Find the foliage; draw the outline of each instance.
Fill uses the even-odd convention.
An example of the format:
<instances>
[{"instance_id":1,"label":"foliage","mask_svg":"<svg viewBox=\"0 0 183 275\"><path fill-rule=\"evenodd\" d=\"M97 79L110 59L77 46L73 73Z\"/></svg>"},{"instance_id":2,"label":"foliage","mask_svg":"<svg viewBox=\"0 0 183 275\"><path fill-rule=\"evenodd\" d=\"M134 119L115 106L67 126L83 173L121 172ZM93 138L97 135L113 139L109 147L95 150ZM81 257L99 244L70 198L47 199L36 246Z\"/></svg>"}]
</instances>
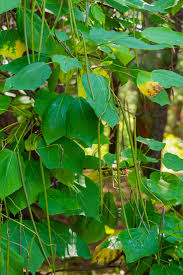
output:
<instances>
[{"instance_id":1,"label":"foliage","mask_svg":"<svg viewBox=\"0 0 183 275\"><path fill-rule=\"evenodd\" d=\"M0 115L6 115L9 111L16 120L0 130L1 149L0 154L0 274L23 275L23 268L34 274L40 269L45 259L52 274L56 274L55 257L62 259L76 257L91 259L93 263L109 264L120 259L124 260L132 274L143 274L148 270L150 275L163 274L183 274L183 221L174 206L183 205L183 177L172 173L153 170L149 178L143 176L142 170L144 165L160 161L150 156L149 151L161 151L166 144L151 138L136 136L136 117L124 105L115 93L114 81L116 77L122 86L131 79L143 97L163 106L171 103L166 89L174 87L183 87L183 76L171 70L153 68L151 72L146 71L140 56L149 51L161 52L166 51L173 53L174 47L183 45L183 34L175 30L168 14L176 15L180 10L182 1L162 0L154 1L150 4L142 0L107 0L103 1L69 0L38 1L0 0L0 13L6 20L0 34ZM105 173L118 188L121 206L121 219L126 228L116 232L119 219L115 196L110 189L104 194L103 180ZM117 128L117 143L116 154L106 153L102 159L101 146L110 142L105 134L106 127ZM161 160L165 167L176 172L183 170L183 159L170 153L166 153ZM124 204L124 194L121 182L121 176L125 176L130 188L131 196L128 202ZM124 149L120 141L121 125L128 134L128 146ZM142 19L148 13L153 22L153 26L144 29ZM100 242L93 255L87 245ZM98 154L87 154L87 149L94 146L98 149ZM53 214L63 218L63 222L52 217ZM134 122L133 135L130 127L132 118ZM26 218L24 210L29 210ZM91 170L97 170L95 175ZM140 145L137 150L137 141Z\"/></svg>"}]
</instances>

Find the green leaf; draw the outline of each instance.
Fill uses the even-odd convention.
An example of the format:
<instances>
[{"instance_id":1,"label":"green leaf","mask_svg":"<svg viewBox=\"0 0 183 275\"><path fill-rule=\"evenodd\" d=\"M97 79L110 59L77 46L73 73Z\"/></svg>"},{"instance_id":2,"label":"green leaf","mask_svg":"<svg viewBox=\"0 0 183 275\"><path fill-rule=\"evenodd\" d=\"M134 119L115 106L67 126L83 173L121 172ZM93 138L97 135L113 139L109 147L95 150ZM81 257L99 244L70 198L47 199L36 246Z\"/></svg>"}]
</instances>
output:
<instances>
[{"instance_id":1,"label":"green leaf","mask_svg":"<svg viewBox=\"0 0 183 275\"><path fill-rule=\"evenodd\" d=\"M89 244L97 242L101 240L105 235L105 231L104 224L101 222L97 221L94 219L89 217L79 216L78 216L76 221L72 227L72 230L78 234L79 236L85 240L87 244Z\"/></svg>"},{"instance_id":2,"label":"green leaf","mask_svg":"<svg viewBox=\"0 0 183 275\"><path fill-rule=\"evenodd\" d=\"M17 223L16 224L16 220L14 221L10 221L8 222L8 226L10 238L10 240L13 240L13 242L10 241L10 247L13 252L14 250L15 256L15 262L20 257L19 255L16 257L17 254L20 254L20 248L18 244L20 243L20 232L22 232L21 237L22 252L22 256L24 259L23 264L24 268L26 268L28 256L28 253L32 239L34 235L30 230L32 229L34 233L34 231L31 221L24 221L22 226ZM45 259L40 248L40 246L36 236L35 236L32 247L31 252L30 260L30 264L29 269L34 275L36 271L40 268L42 264ZM7 239L7 223L3 223L3 231L2 236ZM49 251L48 251L46 246L44 246L47 256L49 255ZM22 274L22 270L17 274L16 272L16 275ZM26 225L26 226L31 229L29 230L24 227ZM14 263L14 261L11 262ZM3 275L7 273L2 274Z\"/></svg>"},{"instance_id":3,"label":"green leaf","mask_svg":"<svg viewBox=\"0 0 183 275\"><path fill-rule=\"evenodd\" d=\"M166 172L154 172L152 173L151 173L150 177L151 178L146 181L147 185L151 192L155 194L157 197L166 202L168 201L172 202L171 201L177 202L176 201L180 202L180 200L183 204L183 186L181 180L176 175Z\"/></svg>"},{"instance_id":4,"label":"green leaf","mask_svg":"<svg viewBox=\"0 0 183 275\"><path fill-rule=\"evenodd\" d=\"M23 273L23 265L24 261L23 257L19 255L19 251L16 252L15 250L10 247L9 256L9 274L14 275L19 275ZM0 275L3 275L8 274L7 267L7 240L6 242L3 238L1 241L0 262Z\"/></svg>"},{"instance_id":5,"label":"green leaf","mask_svg":"<svg viewBox=\"0 0 183 275\"><path fill-rule=\"evenodd\" d=\"M172 263L169 265L155 264L151 267L150 272L149 274L152 275L168 275L173 274L171 275L175 274L179 275L179 274L181 275L183 271L181 270L179 266L174 263Z\"/></svg>"},{"instance_id":6,"label":"green leaf","mask_svg":"<svg viewBox=\"0 0 183 275\"><path fill-rule=\"evenodd\" d=\"M183 234L183 221L176 216L175 216L173 212L169 212L164 215L164 224L163 233L166 237L166 241L167 241L170 243L174 243L178 241L182 241L183 239L182 232ZM152 210L148 215L149 220L150 220L156 224L160 227L162 223L162 214L158 214L154 212L154 209L152 209Z\"/></svg>"},{"instance_id":7,"label":"green leaf","mask_svg":"<svg viewBox=\"0 0 183 275\"><path fill-rule=\"evenodd\" d=\"M75 175L76 174L72 171L67 169L61 168L56 168L58 169L53 169L51 172L52 174L59 182L64 184L70 187L72 187L74 183Z\"/></svg>"},{"instance_id":8,"label":"green leaf","mask_svg":"<svg viewBox=\"0 0 183 275\"><path fill-rule=\"evenodd\" d=\"M36 94L36 100L34 104L34 108L37 113L43 118L43 116L45 112L48 108L52 101L58 97L58 95L56 93L48 91L49 90L39 90Z\"/></svg>"},{"instance_id":9,"label":"green leaf","mask_svg":"<svg viewBox=\"0 0 183 275\"><path fill-rule=\"evenodd\" d=\"M0 66L0 70L6 70L11 73L16 74L22 69L29 64L28 62L27 55L26 55L12 61L7 64ZM44 55L41 54L39 60L40 62L44 62L47 63L48 61L48 56ZM35 61L38 62L38 55L39 54L35 53ZM30 56L30 63L34 63L32 55L28 55Z\"/></svg>"},{"instance_id":10,"label":"green leaf","mask_svg":"<svg viewBox=\"0 0 183 275\"><path fill-rule=\"evenodd\" d=\"M10 243L10 247L19 254L20 252L20 247L16 244L20 242L20 230L22 230L21 240L21 244L24 249L22 249L22 255L24 258L24 268L26 268L28 255L27 252L29 250L31 242L34 236L35 236L32 247L31 251L30 262L30 271L34 274L40 268L42 264L45 259L40 247L37 237L34 234L34 229L32 225L32 222L28 220L24 220L22 226L16 223L16 219L15 222L11 221L8 222L8 226L10 230L10 240L14 240ZM65 224L58 221L50 221L53 247L56 247L56 255L61 258L64 257L77 257L90 258L91 256L88 247L84 241L78 236ZM40 237L43 241L42 244L44 248L46 255L50 256L51 252L49 244L50 243L48 229L46 221L41 222L43 223L36 223L37 230ZM7 226L6 222L3 226L3 237L7 238ZM22 273L17 273L14 275L18 275Z\"/></svg>"},{"instance_id":11,"label":"green leaf","mask_svg":"<svg viewBox=\"0 0 183 275\"><path fill-rule=\"evenodd\" d=\"M142 275L149 269L152 264L153 259L151 255L150 257L146 257L138 261L138 263L130 264L128 265L130 270L132 271L132 275Z\"/></svg>"},{"instance_id":12,"label":"green leaf","mask_svg":"<svg viewBox=\"0 0 183 275\"><path fill-rule=\"evenodd\" d=\"M177 32L173 31L169 28L165 27L151 27L142 31L141 34L144 38L155 43L177 45L182 45L183 43L183 35L181 32Z\"/></svg>"},{"instance_id":13,"label":"green leaf","mask_svg":"<svg viewBox=\"0 0 183 275\"><path fill-rule=\"evenodd\" d=\"M61 19L62 16L66 14L67 11L68 13L68 6L66 1L66 3L64 2L63 4L61 13L60 13L59 12L60 4L58 1L59 0L47 0L46 3L46 8L56 15L57 17L58 13L60 14L60 15L59 19ZM41 6L42 1L43 0L38 0L38 1Z\"/></svg>"},{"instance_id":14,"label":"green leaf","mask_svg":"<svg viewBox=\"0 0 183 275\"><path fill-rule=\"evenodd\" d=\"M51 73L51 71L50 67L43 62L37 62L26 66L15 75L7 79L4 88L4 92L15 89L16 90L34 90L36 89L44 83L49 77Z\"/></svg>"},{"instance_id":15,"label":"green leaf","mask_svg":"<svg viewBox=\"0 0 183 275\"><path fill-rule=\"evenodd\" d=\"M62 150L61 145L57 144L54 144L46 145L45 141L42 139L41 139L38 145L37 151L41 158L45 167L49 169L60 168L61 164Z\"/></svg>"},{"instance_id":16,"label":"green leaf","mask_svg":"<svg viewBox=\"0 0 183 275\"><path fill-rule=\"evenodd\" d=\"M0 5L0 14L1 14L8 11L18 7L20 3L20 0L8 0L10 1L5 0L1 0Z\"/></svg>"},{"instance_id":17,"label":"green leaf","mask_svg":"<svg viewBox=\"0 0 183 275\"><path fill-rule=\"evenodd\" d=\"M118 111L114 104L111 94L109 90L108 84L104 78L104 77L100 75L90 74L88 75L84 75L82 78L82 83L84 87L87 97L86 99L90 105L94 110L97 116L108 123L110 127L114 127L117 123L119 120Z\"/></svg>"},{"instance_id":18,"label":"green leaf","mask_svg":"<svg viewBox=\"0 0 183 275\"><path fill-rule=\"evenodd\" d=\"M112 166L116 160L116 155L114 154L108 153L104 155L104 159L106 164L112 167Z\"/></svg>"},{"instance_id":19,"label":"green leaf","mask_svg":"<svg viewBox=\"0 0 183 275\"><path fill-rule=\"evenodd\" d=\"M134 37L131 37L126 34L127 33L111 31L107 31L101 28L97 29L98 28L94 28L90 30L89 35L86 35L86 39L94 43L103 44L109 44L114 42L115 44L127 47L128 48L132 48L146 50L159 50L169 46L167 44L155 45L151 45L144 42Z\"/></svg>"},{"instance_id":20,"label":"green leaf","mask_svg":"<svg viewBox=\"0 0 183 275\"><path fill-rule=\"evenodd\" d=\"M54 55L53 57L52 55L52 60L60 65L60 69L65 73L66 73L71 70L78 68L81 68L81 64L76 58L72 58L64 55Z\"/></svg>"},{"instance_id":21,"label":"green leaf","mask_svg":"<svg viewBox=\"0 0 183 275\"><path fill-rule=\"evenodd\" d=\"M38 197L40 193L44 191L43 185L40 167L40 163L37 161L31 160L26 164L25 175L25 183L29 200L30 205L31 204L38 200ZM8 206L10 210L14 215L18 213L21 210L27 207L27 203L23 187L22 188L15 192L10 196L8 198L7 203L8 201ZM50 179L46 170L44 170L45 175L46 187L49 188L50 184Z\"/></svg>"},{"instance_id":22,"label":"green leaf","mask_svg":"<svg viewBox=\"0 0 183 275\"><path fill-rule=\"evenodd\" d=\"M102 44L105 43L115 42L121 38L121 36L126 36L126 34L120 31L121 32L116 32L113 30L108 31L100 27L101 28L92 28L89 33L90 34L86 35L86 39L94 43Z\"/></svg>"},{"instance_id":23,"label":"green leaf","mask_svg":"<svg viewBox=\"0 0 183 275\"><path fill-rule=\"evenodd\" d=\"M111 228L116 229L117 224L118 220L118 210L113 197L113 194L109 192L106 192L103 199L104 200L103 209L102 215L103 213L102 219L105 225L106 225Z\"/></svg>"},{"instance_id":24,"label":"green leaf","mask_svg":"<svg viewBox=\"0 0 183 275\"><path fill-rule=\"evenodd\" d=\"M162 161L166 168L171 169L176 172L179 171L183 170L183 159L179 157L176 155L170 153L166 153L164 156L164 157Z\"/></svg>"},{"instance_id":25,"label":"green leaf","mask_svg":"<svg viewBox=\"0 0 183 275\"><path fill-rule=\"evenodd\" d=\"M80 214L89 217L91 217L97 220L98 221L100 221L99 214L99 189L97 185L92 181L88 178L83 176L80 176L78 184L75 184L75 195L79 204L81 209Z\"/></svg>"},{"instance_id":26,"label":"green leaf","mask_svg":"<svg viewBox=\"0 0 183 275\"><path fill-rule=\"evenodd\" d=\"M75 172L76 173L82 174L83 167L83 163L85 158L85 154L81 147L76 143L70 139L65 137L64 137L57 142L57 143L61 145L62 146L63 154L61 163L61 167Z\"/></svg>"},{"instance_id":27,"label":"green leaf","mask_svg":"<svg viewBox=\"0 0 183 275\"><path fill-rule=\"evenodd\" d=\"M3 199L17 190L21 188L22 185L20 173L18 161L16 152L14 152L8 149L3 149L0 153L0 198Z\"/></svg>"},{"instance_id":28,"label":"green leaf","mask_svg":"<svg viewBox=\"0 0 183 275\"><path fill-rule=\"evenodd\" d=\"M56 90L57 89L58 79L59 81L60 70L60 66L57 64L54 68L52 73L48 81L48 87L50 92L52 92Z\"/></svg>"},{"instance_id":29,"label":"green leaf","mask_svg":"<svg viewBox=\"0 0 183 275\"><path fill-rule=\"evenodd\" d=\"M55 30L55 33L57 37L60 41L65 41L69 40L69 38L66 32L58 31L60 30Z\"/></svg>"},{"instance_id":30,"label":"green leaf","mask_svg":"<svg viewBox=\"0 0 183 275\"><path fill-rule=\"evenodd\" d=\"M4 113L8 108L11 101L11 98L9 96L1 95L0 93L0 115Z\"/></svg>"},{"instance_id":31,"label":"green leaf","mask_svg":"<svg viewBox=\"0 0 183 275\"><path fill-rule=\"evenodd\" d=\"M65 54L65 50L64 49L59 43L54 40L49 29L48 28L46 24L44 24L43 27L43 35L41 49L41 53L48 54L46 55L61 54ZM38 52L39 51L40 41L40 37L41 39L40 33L42 22L41 18L35 13L34 12L33 19L33 38L34 50ZM30 9L26 9L26 16L25 14L26 22L26 30L28 45L29 49L33 50L32 49L32 45L31 24L31 11ZM17 12L16 17L16 21L18 29L19 32L22 37L24 37L24 12L23 8L20 8Z\"/></svg>"},{"instance_id":32,"label":"green leaf","mask_svg":"<svg viewBox=\"0 0 183 275\"><path fill-rule=\"evenodd\" d=\"M102 9L101 6L100 6L95 3L95 4L90 7L90 10L93 16L99 23L101 25L105 23L105 14L104 14Z\"/></svg>"},{"instance_id":33,"label":"green leaf","mask_svg":"<svg viewBox=\"0 0 183 275\"><path fill-rule=\"evenodd\" d=\"M64 213L70 211L80 210L79 204L78 203L76 199L73 195L68 188L62 188L62 190L60 191L56 189L49 189L47 192L48 205L49 215L54 215ZM43 192L40 196L39 201L39 206L45 211L46 211L46 207L45 200Z\"/></svg>"},{"instance_id":34,"label":"green leaf","mask_svg":"<svg viewBox=\"0 0 183 275\"><path fill-rule=\"evenodd\" d=\"M83 163L83 168L86 169L94 169L94 170L98 169L99 165L99 158L94 156L87 155L87 157L86 155ZM103 162L102 163L103 165Z\"/></svg>"},{"instance_id":35,"label":"green leaf","mask_svg":"<svg viewBox=\"0 0 183 275\"><path fill-rule=\"evenodd\" d=\"M122 0L105 0L105 2L109 4L109 5L123 13L124 11L125 13L128 9L125 4L120 1Z\"/></svg>"},{"instance_id":36,"label":"green leaf","mask_svg":"<svg viewBox=\"0 0 183 275\"><path fill-rule=\"evenodd\" d=\"M131 7L134 7L140 9L148 10L148 11L164 13L166 8L173 6L175 2L174 0L165 0L167 1L162 0L156 1L151 4L149 4L146 2L142 0L123 0L123 4L125 4Z\"/></svg>"},{"instance_id":37,"label":"green leaf","mask_svg":"<svg viewBox=\"0 0 183 275\"><path fill-rule=\"evenodd\" d=\"M66 119L67 113L69 106L72 102L72 98L69 94L62 93L62 94L56 97L51 103L48 107L44 115L42 125L42 129L43 135L45 140L48 145L60 138L66 135Z\"/></svg>"},{"instance_id":38,"label":"green leaf","mask_svg":"<svg viewBox=\"0 0 183 275\"><path fill-rule=\"evenodd\" d=\"M81 98L75 98L72 103L69 107L67 115L67 135L78 139L84 142L90 147L91 147L95 139L97 139L97 131L98 119L93 110L88 103L84 98L80 97Z\"/></svg>"},{"instance_id":39,"label":"green leaf","mask_svg":"<svg viewBox=\"0 0 183 275\"><path fill-rule=\"evenodd\" d=\"M139 142L140 142L147 145L149 148L149 149L153 150L158 151L162 150L165 146L166 144L164 143L153 139L145 138L138 136L136 140Z\"/></svg>"},{"instance_id":40,"label":"green leaf","mask_svg":"<svg viewBox=\"0 0 183 275\"><path fill-rule=\"evenodd\" d=\"M96 184L86 177L80 176L79 180L76 184L76 180L72 188L62 185L59 186L59 190L52 189L48 191L49 205L49 213L54 214L63 213L67 216L79 215L83 215L88 217L92 217L100 222L99 213L99 189ZM41 194L40 201L40 206L45 209L44 197Z\"/></svg>"},{"instance_id":41,"label":"green leaf","mask_svg":"<svg viewBox=\"0 0 183 275\"><path fill-rule=\"evenodd\" d=\"M111 44L110 48L112 49L114 53L117 58L122 64L126 66L131 60L135 57L134 54L132 54L128 48L123 46L119 46L114 44L113 45Z\"/></svg>"},{"instance_id":42,"label":"green leaf","mask_svg":"<svg viewBox=\"0 0 183 275\"><path fill-rule=\"evenodd\" d=\"M126 262L129 263L133 262L139 259L144 257L149 256L158 252L159 245L158 242L158 235L157 230L149 230L149 233L146 232L145 228L130 228L130 233L132 237L132 239L130 238L127 230L124 230L119 233L119 235L111 237L102 244L101 248L118 249L123 249L124 252L126 256Z\"/></svg>"},{"instance_id":43,"label":"green leaf","mask_svg":"<svg viewBox=\"0 0 183 275\"><path fill-rule=\"evenodd\" d=\"M122 46L125 46L129 48L139 49L146 50L160 50L165 48L169 46L165 44L157 45L151 45L144 42L134 37L126 36L121 37L118 41L117 39L116 43Z\"/></svg>"},{"instance_id":44,"label":"green leaf","mask_svg":"<svg viewBox=\"0 0 183 275\"><path fill-rule=\"evenodd\" d=\"M167 92L164 90L160 92L156 97L152 98L148 97L149 99L150 100L161 105L162 106L169 104L170 104L170 102Z\"/></svg>"},{"instance_id":45,"label":"green leaf","mask_svg":"<svg viewBox=\"0 0 183 275\"><path fill-rule=\"evenodd\" d=\"M85 259L90 259L91 255L88 247L84 240L78 236L75 232L65 224L58 221L51 221L51 229L53 233L52 232L53 235L52 240L55 240L57 250L56 254L60 257L81 257ZM48 235L48 231L47 234L47 239L48 239L47 243L49 242Z\"/></svg>"},{"instance_id":46,"label":"green leaf","mask_svg":"<svg viewBox=\"0 0 183 275\"><path fill-rule=\"evenodd\" d=\"M153 81L155 81L159 82L159 84L165 88L169 88L173 86L178 87L183 87L183 76L180 75L174 72L166 70L154 70L152 73L152 77Z\"/></svg>"}]
</instances>

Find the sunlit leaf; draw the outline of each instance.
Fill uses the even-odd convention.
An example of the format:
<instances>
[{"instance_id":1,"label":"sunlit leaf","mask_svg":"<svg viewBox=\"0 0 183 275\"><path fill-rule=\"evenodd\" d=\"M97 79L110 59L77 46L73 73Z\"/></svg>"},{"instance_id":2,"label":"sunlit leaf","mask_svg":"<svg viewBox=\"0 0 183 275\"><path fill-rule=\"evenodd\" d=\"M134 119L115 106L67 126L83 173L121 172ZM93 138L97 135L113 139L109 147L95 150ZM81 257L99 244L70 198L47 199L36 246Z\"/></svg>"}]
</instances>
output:
<instances>
[{"instance_id":1,"label":"sunlit leaf","mask_svg":"<svg viewBox=\"0 0 183 275\"><path fill-rule=\"evenodd\" d=\"M175 172L183 170L183 159L178 156L174 154L168 153L167 152L164 156L164 157L162 161L166 168L171 169L174 171L177 171Z\"/></svg>"}]
</instances>

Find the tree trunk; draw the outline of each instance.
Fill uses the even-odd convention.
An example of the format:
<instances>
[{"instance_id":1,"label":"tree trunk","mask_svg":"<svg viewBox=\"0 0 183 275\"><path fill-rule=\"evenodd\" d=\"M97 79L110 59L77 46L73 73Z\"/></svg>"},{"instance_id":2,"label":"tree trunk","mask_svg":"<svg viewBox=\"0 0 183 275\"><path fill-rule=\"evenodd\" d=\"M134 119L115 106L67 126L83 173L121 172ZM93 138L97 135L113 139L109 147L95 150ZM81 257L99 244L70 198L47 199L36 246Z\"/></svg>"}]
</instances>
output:
<instances>
[{"instance_id":1,"label":"tree trunk","mask_svg":"<svg viewBox=\"0 0 183 275\"><path fill-rule=\"evenodd\" d=\"M137 113L143 112L142 116L137 116L137 135L144 137L152 138L162 142L167 121L167 117L168 105L162 106L147 99L145 99L140 93L137 108ZM152 64L156 64L159 69L175 70L177 64L178 58L179 47L175 47L175 51L171 49L166 49L162 52L161 59L158 60L158 56L154 56L154 61L152 58L152 52L149 56L150 58L148 60L148 53L147 58L146 66L147 70L152 70ZM171 19L174 20L174 25L177 31L181 32L182 28L183 8ZM151 151L150 156L160 159L161 157L161 152ZM157 163L152 163L150 166L151 168L160 169L160 161ZM147 177L153 170L149 169L144 172ZM167 89L167 92L170 98L171 89ZM169 61L167 61L169 56Z\"/></svg>"}]
</instances>

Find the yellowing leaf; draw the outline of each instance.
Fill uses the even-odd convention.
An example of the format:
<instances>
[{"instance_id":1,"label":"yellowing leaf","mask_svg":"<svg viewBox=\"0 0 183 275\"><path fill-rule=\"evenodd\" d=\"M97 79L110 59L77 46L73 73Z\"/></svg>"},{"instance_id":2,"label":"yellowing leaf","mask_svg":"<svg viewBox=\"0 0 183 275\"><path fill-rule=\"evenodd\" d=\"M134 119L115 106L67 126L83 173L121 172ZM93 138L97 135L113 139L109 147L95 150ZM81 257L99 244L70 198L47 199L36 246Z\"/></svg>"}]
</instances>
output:
<instances>
[{"instance_id":1,"label":"yellowing leaf","mask_svg":"<svg viewBox=\"0 0 183 275\"><path fill-rule=\"evenodd\" d=\"M86 99L87 96L83 86L82 83L81 77L79 75L78 80L78 85L79 97L82 97Z\"/></svg>"},{"instance_id":2,"label":"yellowing leaf","mask_svg":"<svg viewBox=\"0 0 183 275\"><path fill-rule=\"evenodd\" d=\"M109 76L107 72L102 68L100 67L98 67L94 69L93 72L94 73L97 75L99 74L106 78L109 78Z\"/></svg>"},{"instance_id":3,"label":"yellowing leaf","mask_svg":"<svg viewBox=\"0 0 183 275\"><path fill-rule=\"evenodd\" d=\"M118 260L119 260L121 254L121 258L122 256L122 250L116 249L117 250L105 248L97 251L96 249L93 256L92 263L104 264L108 264L113 261Z\"/></svg>"},{"instance_id":4,"label":"yellowing leaf","mask_svg":"<svg viewBox=\"0 0 183 275\"><path fill-rule=\"evenodd\" d=\"M60 70L59 76L60 82L66 84L64 83L68 83L72 77L74 73L74 70L71 70L66 73L64 73L64 72Z\"/></svg>"},{"instance_id":5,"label":"yellowing leaf","mask_svg":"<svg viewBox=\"0 0 183 275\"><path fill-rule=\"evenodd\" d=\"M15 45L9 46L11 45L3 45L5 46L1 49L0 50L0 55L5 55L3 56L9 57L15 59L20 58L22 56L26 49L25 44L19 40L17 40L16 42L15 40Z\"/></svg>"},{"instance_id":6,"label":"yellowing leaf","mask_svg":"<svg viewBox=\"0 0 183 275\"><path fill-rule=\"evenodd\" d=\"M0 55L1 55L15 59L20 58L26 50L26 48L24 43L21 39L17 31L15 30L8 30L6 31L1 31L0 34Z\"/></svg>"},{"instance_id":7,"label":"yellowing leaf","mask_svg":"<svg viewBox=\"0 0 183 275\"><path fill-rule=\"evenodd\" d=\"M108 225L105 225L105 231L107 235L110 235L115 233L115 231L112 227L111 229Z\"/></svg>"},{"instance_id":8,"label":"yellowing leaf","mask_svg":"<svg viewBox=\"0 0 183 275\"><path fill-rule=\"evenodd\" d=\"M154 82L152 79L152 73L150 72L140 71L137 76L137 85L141 93L147 96L152 98L157 96L163 89L164 91L164 89L158 82Z\"/></svg>"},{"instance_id":9,"label":"yellowing leaf","mask_svg":"<svg viewBox=\"0 0 183 275\"><path fill-rule=\"evenodd\" d=\"M97 171L95 171L93 172L88 175L87 175L93 182L98 183L99 181L99 172Z\"/></svg>"},{"instance_id":10,"label":"yellowing leaf","mask_svg":"<svg viewBox=\"0 0 183 275\"><path fill-rule=\"evenodd\" d=\"M105 248L101 249L101 244L102 246L103 242L111 237L116 235L120 233L120 230L116 230L102 242L96 247L94 252L93 255L92 263L105 264L107 264L113 261L118 260L121 258L123 258L122 251L121 249L113 249Z\"/></svg>"}]
</instances>

